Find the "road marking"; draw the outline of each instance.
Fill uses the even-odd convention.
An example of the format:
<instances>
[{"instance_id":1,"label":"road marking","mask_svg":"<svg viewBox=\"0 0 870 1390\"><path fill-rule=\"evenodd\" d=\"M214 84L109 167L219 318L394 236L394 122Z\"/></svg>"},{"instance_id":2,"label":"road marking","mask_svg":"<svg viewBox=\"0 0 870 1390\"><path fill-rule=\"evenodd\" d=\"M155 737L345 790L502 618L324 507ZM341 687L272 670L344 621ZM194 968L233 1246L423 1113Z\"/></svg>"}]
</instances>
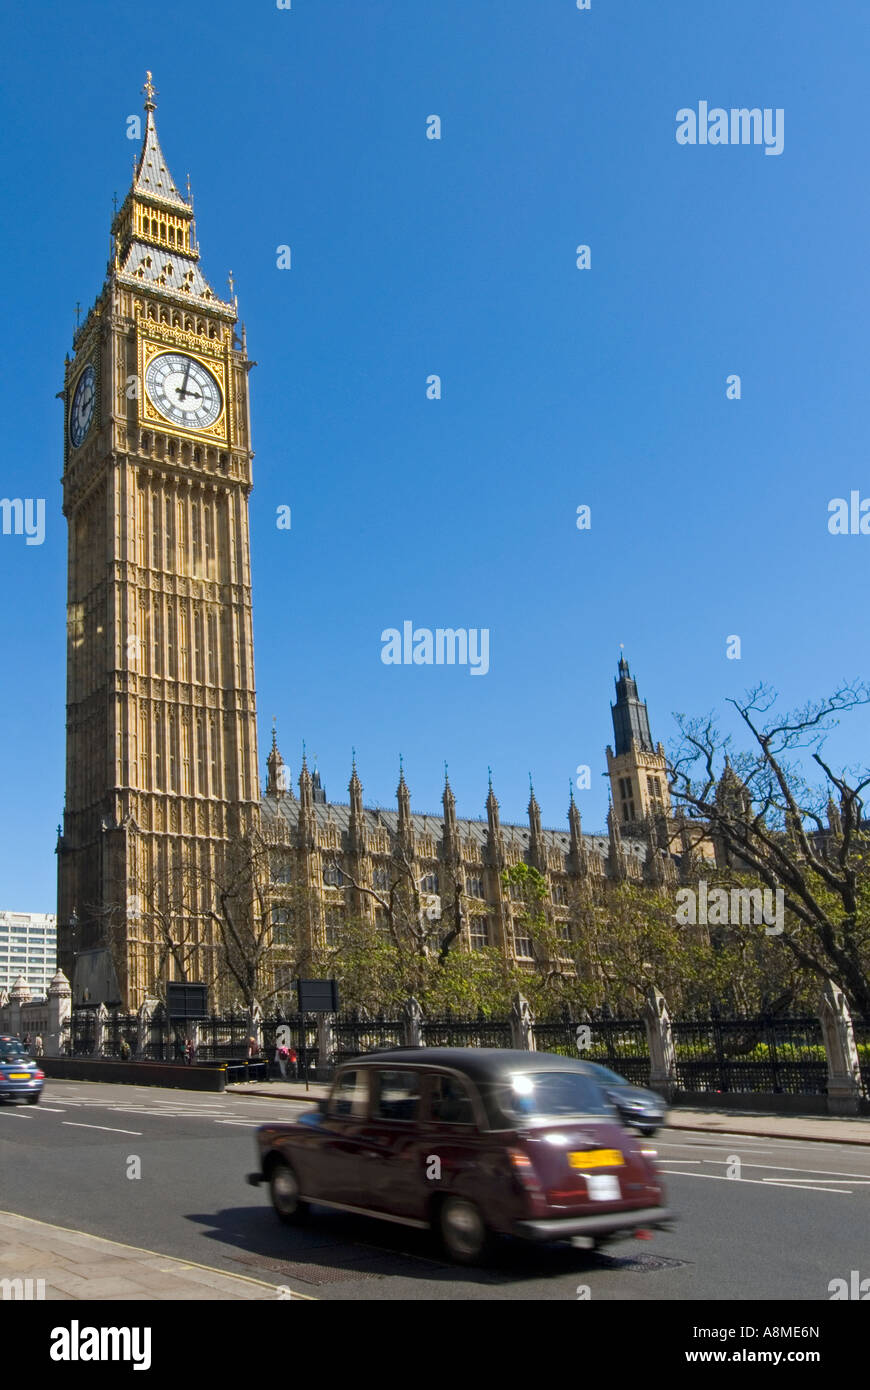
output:
<instances>
[{"instance_id":1,"label":"road marking","mask_svg":"<svg viewBox=\"0 0 870 1390\"><path fill-rule=\"evenodd\" d=\"M766 1179L730 1178L725 1175L699 1174L690 1174L685 1171L675 1170L671 1172L667 1170L660 1170L666 1175L695 1177L708 1180L731 1182L736 1185L748 1183L752 1185L781 1185L774 1179ZM798 1180L792 1180L785 1190L807 1190L817 1192L830 1192L841 1195L851 1195L851 1190L845 1190L841 1188L829 1188L804 1184L798 1185Z\"/></svg>"},{"instance_id":2,"label":"road marking","mask_svg":"<svg viewBox=\"0 0 870 1390\"><path fill-rule=\"evenodd\" d=\"M863 1178L861 1173L846 1173L841 1170L816 1170L777 1164L770 1164L764 1165L753 1163L747 1163L743 1166L759 1169L770 1169L776 1171L797 1173L804 1177L818 1176L830 1179L843 1178L853 1181L859 1181ZM704 1159L703 1162L712 1164L718 1162L717 1160Z\"/></svg>"},{"instance_id":3,"label":"road marking","mask_svg":"<svg viewBox=\"0 0 870 1390\"><path fill-rule=\"evenodd\" d=\"M26 1113L20 1113L17 1111L0 1111L0 1113L4 1113L17 1118L32 1118L32 1116Z\"/></svg>"},{"instance_id":4,"label":"road marking","mask_svg":"<svg viewBox=\"0 0 870 1390\"><path fill-rule=\"evenodd\" d=\"M58 1113L67 1113L65 1108L52 1107L41 1104L37 1108L37 1113L41 1112Z\"/></svg>"},{"instance_id":5,"label":"road marking","mask_svg":"<svg viewBox=\"0 0 870 1390\"><path fill-rule=\"evenodd\" d=\"M131 1131L110 1127L86 1124L79 1122L71 1122L65 1121L61 1124L73 1127L82 1127L109 1132L114 1132L141 1137L143 1132Z\"/></svg>"}]
</instances>

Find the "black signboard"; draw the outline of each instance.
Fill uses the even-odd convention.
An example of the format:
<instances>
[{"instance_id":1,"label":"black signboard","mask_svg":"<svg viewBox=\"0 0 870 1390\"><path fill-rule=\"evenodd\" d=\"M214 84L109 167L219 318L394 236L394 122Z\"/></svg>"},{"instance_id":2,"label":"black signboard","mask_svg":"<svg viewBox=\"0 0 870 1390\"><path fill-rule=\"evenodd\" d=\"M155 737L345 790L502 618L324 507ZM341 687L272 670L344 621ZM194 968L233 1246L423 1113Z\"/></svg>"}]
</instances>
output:
<instances>
[{"instance_id":1,"label":"black signboard","mask_svg":"<svg viewBox=\"0 0 870 1390\"><path fill-rule=\"evenodd\" d=\"M315 1013L338 1013L338 992L336 980L307 980L297 979L298 1006L300 1014Z\"/></svg>"},{"instance_id":2,"label":"black signboard","mask_svg":"<svg viewBox=\"0 0 870 1390\"><path fill-rule=\"evenodd\" d=\"M193 1020L208 1017L207 999L208 989L206 984L173 982L167 984L167 1013L172 1020Z\"/></svg>"}]
</instances>

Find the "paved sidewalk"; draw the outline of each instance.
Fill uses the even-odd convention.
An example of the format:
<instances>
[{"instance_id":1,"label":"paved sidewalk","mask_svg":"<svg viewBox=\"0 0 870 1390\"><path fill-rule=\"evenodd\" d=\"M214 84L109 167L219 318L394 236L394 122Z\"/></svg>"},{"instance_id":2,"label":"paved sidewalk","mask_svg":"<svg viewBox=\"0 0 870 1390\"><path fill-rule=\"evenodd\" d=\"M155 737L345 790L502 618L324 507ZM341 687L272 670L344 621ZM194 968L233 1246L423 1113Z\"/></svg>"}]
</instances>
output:
<instances>
[{"instance_id":1,"label":"paved sidewalk","mask_svg":"<svg viewBox=\"0 0 870 1390\"><path fill-rule=\"evenodd\" d=\"M215 1269L0 1210L0 1278L4 1299L43 1297L47 1300L92 1300L107 1301L278 1300L280 1285ZM280 1297L310 1300L310 1295L284 1292ZM21 1288L11 1285L8 1281L22 1281Z\"/></svg>"},{"instance_id":2,"label":"paved sidewalk","mask_svg":"<svg viewBox=\"0 0 870 1390\"><path fill-rule=\"evenodd\" d=\"M668 1112L667 1124L670 1128L742 1135L833 1142L843 1144L870 1145L870 1117L860 1118L762 1114L755 1112L701 1110L672 1106ZM254 1096L307 1103L312 1106L329 1094L330 1085L312 1082L306 1094L304 1083L284 1082L252 1082L228 1085L225 1092L237 1096Z\"/></svg>"}]
</instances>

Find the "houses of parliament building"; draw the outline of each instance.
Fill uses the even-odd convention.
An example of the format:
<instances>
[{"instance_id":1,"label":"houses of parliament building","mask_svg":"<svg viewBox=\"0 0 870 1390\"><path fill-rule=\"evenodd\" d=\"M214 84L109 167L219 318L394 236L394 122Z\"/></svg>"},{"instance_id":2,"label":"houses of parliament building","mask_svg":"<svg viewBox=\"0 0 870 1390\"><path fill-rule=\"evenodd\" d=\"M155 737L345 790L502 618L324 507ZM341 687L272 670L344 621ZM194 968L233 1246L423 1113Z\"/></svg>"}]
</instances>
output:
<instances>
[{"instance_id":1,"label":"houses of parliament building","mask_svg":"<svg viewBox=\"0 0 870 1390\"><path fill-rule=\"evenodd\" d=\"M102 291L77 330L65 365L63 507L68 525L66 798L58 842L58 962L73 982L74 996L137 1008L163 978L176 978L171 933L185 940L185 977L217 986L222 968L211 901L229 847L256 838L274 859L268 891L276 942L295 932L298 954L339 942L343 920L379 911L366 887L384 891L402 862L434 904L452 884L474 908L464 918L462 949L491 945L522 958L530 953L501 874L521 860L539 869L547 883L547 913L566 932L573 889L620 878L659 884L675 881L691 858L691 830L672 816L663 748L652 743L647 713L625 659L619 662L613 717L614 745L606 751L612 801L606 835L585 834L573 794L564 830L544 829L533 790L525 826L502 824L492 784L486 799L486 819L459 819L447 777L438 815L412 810L410 791L400 773L395 810L367 809L355 764L351 769L347 802L332 803L304 758L294 787L273 736L264 795L258 777L248 504L252 481L248 354L236 302L215 293L201 269L192 204L171 178L156 132L154 85L147 74L143 141L131 187L112 223L112 251ZM187 864L197 885L173 918L165 901L163 927L157 930L150 886L166 884ZM302 887L312 908L291 918L293 896Z\"/></svg>"}]
</instances>

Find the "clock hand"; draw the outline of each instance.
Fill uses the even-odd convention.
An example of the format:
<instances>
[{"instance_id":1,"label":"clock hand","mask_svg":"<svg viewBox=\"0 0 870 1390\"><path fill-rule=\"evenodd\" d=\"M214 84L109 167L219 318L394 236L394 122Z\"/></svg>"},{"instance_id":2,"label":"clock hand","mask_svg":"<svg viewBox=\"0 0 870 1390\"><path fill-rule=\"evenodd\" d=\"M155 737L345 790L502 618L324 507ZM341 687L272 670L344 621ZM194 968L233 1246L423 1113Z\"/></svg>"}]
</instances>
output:
<instances>
[{"instance_id":1,"label":"clock hand","mask_svg":"<svg viewBox=\"0 0 870 1390\"><path fill-rule=\"evenodd\" d=\"M176 388L177 393L182 399L189 394L186 389L191 367L191 363L189 359L188 360L183 381L181 388Z\"/></svg>"}]
</instances>

